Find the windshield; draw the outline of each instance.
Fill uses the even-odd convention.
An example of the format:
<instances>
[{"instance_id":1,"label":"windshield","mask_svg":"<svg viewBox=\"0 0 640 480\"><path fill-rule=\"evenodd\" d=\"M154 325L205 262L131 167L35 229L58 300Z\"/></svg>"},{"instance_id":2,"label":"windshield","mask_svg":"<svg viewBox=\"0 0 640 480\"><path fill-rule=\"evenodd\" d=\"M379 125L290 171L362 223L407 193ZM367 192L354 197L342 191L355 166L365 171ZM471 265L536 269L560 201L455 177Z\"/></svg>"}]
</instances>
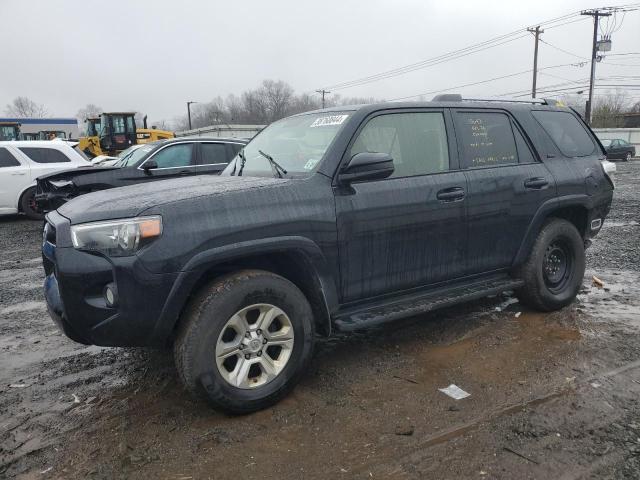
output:
<instances>
[{"instance_id":1,"label":"windshield","mask_svg":"<svg viewBox=\"0 0 640 480\"><path fill-rule=\"evenodd\" d=\"M1 126L0 124L0 140L17 140L17 128L14 126Z\"/></svg>"},{"instance_id":2,"label":"windshield","mask_svg":"<svg viewBox=\"0 0 640 480\"><path fill-rule=\"evenodd\" d=\"M131 147L124 151L120 153L121 158L113 165L119 167L127 167L131 166L135 164L144 157L150 152L154 149L155 145L151 144L144 145L146 146L135 148Z\"/></svg>"},{"instance_id":3,"label":"windshield","mask_svg":"<svg viewBox=\"0 0 640 480\"><path fill-rule=\"evenodd\" d=\"M241 174L246 176L256 173L273 173L273 167L265 154L269 156L288 173L309 173L317 167L325 152L350 115L350 112L326 112L290 117L273 123L257 135L249 144L245 146L242 152L246 160ZM222 175L239 175L242 161L238 154L225 170Z\"/></svg>"},{"instance_id":4,"label":"windshield","mask_svg":"<svg viewBox=\"0 0 640 480\"><path fill-rule=\"evenodd\" d=\"M612 140L608 139L604 139L606 140L601 140L602 145L606 147L610 146L612 142Z\"/></svg>"}]
</instances>

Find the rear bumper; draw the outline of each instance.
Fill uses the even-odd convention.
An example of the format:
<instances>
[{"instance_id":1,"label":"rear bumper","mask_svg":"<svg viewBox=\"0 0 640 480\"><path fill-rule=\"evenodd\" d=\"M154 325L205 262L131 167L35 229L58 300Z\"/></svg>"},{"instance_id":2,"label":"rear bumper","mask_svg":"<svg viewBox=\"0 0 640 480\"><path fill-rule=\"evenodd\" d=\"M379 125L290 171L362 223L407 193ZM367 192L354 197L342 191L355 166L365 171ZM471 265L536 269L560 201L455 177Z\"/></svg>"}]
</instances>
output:
<instances>
[{"instance_id":1,"label":"rear bumper","mask_svg":"<svg viewBox=\"0 0 640 480\"><path fill-rule=\"evenodd\" d=\"M80 343L107 346L153 346L165 344L167 338L158 334L156 327L162 315L165 305L178 274L154 274L145 269L137 257L108 258L80 251L70 246L56 246L54 240L45 236L42 250L45 273L44 293L49 313L53 320L68 337ZM110 307L104 297L104 289L107 284L114 284L118 293L117 303ZM62 227L56 224L56 230L60 231Z\"/></svg>"}]
</instances>

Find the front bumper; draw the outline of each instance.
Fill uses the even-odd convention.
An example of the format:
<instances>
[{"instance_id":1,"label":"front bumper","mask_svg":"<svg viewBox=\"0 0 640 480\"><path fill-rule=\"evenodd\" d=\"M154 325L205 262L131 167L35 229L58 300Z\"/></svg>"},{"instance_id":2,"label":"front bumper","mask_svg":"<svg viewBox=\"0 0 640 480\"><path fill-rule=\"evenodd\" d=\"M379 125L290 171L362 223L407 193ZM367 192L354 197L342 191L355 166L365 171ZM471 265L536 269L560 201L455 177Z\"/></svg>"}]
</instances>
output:
<instances>
[{"instance_id":1,"label":"front bumper","mask_svg":"<svg viewBox=\"0 0 640 480\"><path fill-rule=\"evenodd\" d=\"M167 339L159 334L157 326L178 274L154 274L144 268L137 256L110 258L81 251L64 244L65 229L69 222L54 211L48 217L48 222L55 218L55 234L45 231L42 251L45 273L44 292L48 310L53 320L68 337L77 342L105 346L147 346L162 345ZM118 301L116 305L109 307L104 297L104 287L110 283L115 284L118 292Z\"/></svg>"}]
</instances>

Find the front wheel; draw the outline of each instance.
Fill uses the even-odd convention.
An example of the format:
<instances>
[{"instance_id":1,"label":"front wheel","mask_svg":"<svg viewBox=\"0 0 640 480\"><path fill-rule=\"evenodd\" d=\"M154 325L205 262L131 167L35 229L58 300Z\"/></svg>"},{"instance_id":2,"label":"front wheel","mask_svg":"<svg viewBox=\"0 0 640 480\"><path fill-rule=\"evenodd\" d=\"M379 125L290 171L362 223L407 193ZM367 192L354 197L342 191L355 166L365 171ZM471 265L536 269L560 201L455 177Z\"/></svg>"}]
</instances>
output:
<instances>
[{"instance_id":1,"label":"front wheel","mask_svg":"<svg viewBox=\"0 0 640 480\"><path fill-rule=\"evenodd\" d=\"M40 220L44 219L44 214L37 204L35 199L36 191L36 187L31 187L24 192L20 200L21 211L30 219L35 220Z\"/></svg>"},{"instance_id":2,"label":"front wheel","mask_svg":"<svg viewBox=\"0 0 640 480\"><path fill-rule=\"evenodd\" d=\"M306 369L311 358L314 339L314 323L311 308L303 293L292 283L280 276L264 271L250 270L239 272L217 280L205 287L191 302L183 318L183 322L174 346L176 366L183 382L187 389L206 398L214 406L230 413L241 414L263 409L277 402L292 389Z\"/></svg>"},{"instance_id":3,"label":"front wheel","mask_svg":"<svg viewBox=\"0 0 640 480\"><path fill-rule=\"evenodd\" d=\"M631 152L628 152L625 154L624 161L628 162L630 161L632 157Z\"/></svg>"},{"instance_id":4,"label":"front wheel","mask_svg":"<svg viewBox=\"0 0 640 480\"><path fill-rule=\"evenodd\" d=\"M542 311L551 311L559 309L571 303L575 298L581 286L585 268L585 255L583 239L574 225L563 219L553 218L546 222L540 231L527 261L519 268L518 276L524 280L525 285L516 292L518 297L523 303Z\"/></svg>"}]
</instances>

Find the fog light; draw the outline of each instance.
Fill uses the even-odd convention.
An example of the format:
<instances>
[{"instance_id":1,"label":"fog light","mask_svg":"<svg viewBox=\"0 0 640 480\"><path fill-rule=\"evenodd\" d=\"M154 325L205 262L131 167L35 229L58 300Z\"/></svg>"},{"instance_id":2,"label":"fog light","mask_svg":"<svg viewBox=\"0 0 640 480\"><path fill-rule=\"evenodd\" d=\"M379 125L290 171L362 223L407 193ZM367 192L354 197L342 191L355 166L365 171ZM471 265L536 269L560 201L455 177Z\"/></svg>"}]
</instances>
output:
<instances>
[{"instance_id":1,"label":"fog light","mask_svg":"<svg viewBox=\"0 0 640 480\"><path fill-rule=\"evenodd\" d=\"M107 306L111 308L116 306L118 300L116 287L114 283L109 283L104 287L103 294L105 301Z\"/></svg>"},{"instance_id":2,"label":"fog light","mask_svg":"<svg viewBox=\"0 0 640 480\"><path fill-rule=\"evenodd\" d=\"M601 227L602 223L602 220L600 219L595 219L591 221L591 230L597 230Z\"/></svg>"}]
</instances>

